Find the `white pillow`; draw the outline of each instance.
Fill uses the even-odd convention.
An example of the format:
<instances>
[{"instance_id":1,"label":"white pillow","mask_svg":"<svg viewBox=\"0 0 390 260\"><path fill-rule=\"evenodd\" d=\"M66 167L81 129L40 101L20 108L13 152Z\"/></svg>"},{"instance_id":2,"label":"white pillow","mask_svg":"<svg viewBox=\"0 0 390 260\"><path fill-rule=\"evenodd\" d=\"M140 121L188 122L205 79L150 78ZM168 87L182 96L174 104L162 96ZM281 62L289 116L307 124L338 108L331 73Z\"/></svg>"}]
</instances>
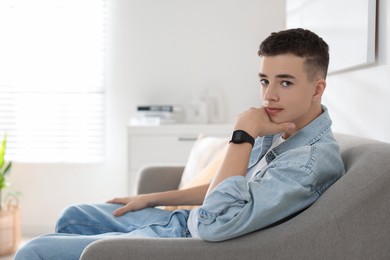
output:
<instances>
[{"instance_id":1,"label":"white pillow","mask_svg":"<svg viewBox=\"0 0 390 260\"><path fill-rule=\"evenodd\" d=\"M228 142L228 138L216 137L211 137L200 134L198 138L194 144L190 152L179 186L181 188L193 179L199 173L211 162L216 159L220 152L224 149Z\"/></svg>"}]
</instances>

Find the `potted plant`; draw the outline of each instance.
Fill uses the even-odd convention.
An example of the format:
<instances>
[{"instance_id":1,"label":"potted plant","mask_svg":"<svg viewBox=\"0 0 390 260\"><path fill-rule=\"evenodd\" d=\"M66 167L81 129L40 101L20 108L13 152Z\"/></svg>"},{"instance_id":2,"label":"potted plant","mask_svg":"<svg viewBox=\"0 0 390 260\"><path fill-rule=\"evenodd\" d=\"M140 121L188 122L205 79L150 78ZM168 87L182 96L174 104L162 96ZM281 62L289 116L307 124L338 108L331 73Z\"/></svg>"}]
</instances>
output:
<instances>
[{"instance_id":1,"label":"potted plant","mask_svg":"<svg viewBox=\"0 0 390 260\"><path fill-rule=\"evenodd\" d=\"M6 134L2 141L0 148L0 256L2 256L14 253L19 245L21 236L20 219L20 211L17 200L13 200L14 197L9 197L9 199L3 200L2 195L4 189L9 186L6 178L10 171L12 164L12 162L5 163L6 139Z\"/></svg>"},{"instance_id":2,"label":"potted plant","mask_svg":"<svg viewBox=\"0 0 390 260\"><path fill-rule=\"evenodd\" d=\"M6 176L9 172L11 168L12 164L12 162L10 162L6 163L5 160L6 142L6 135L5 135L1 144L0 149L0 210L2 210L2 193L3 189L9 186L9 185L6 180Z\"/></svg>"}]
</instances>

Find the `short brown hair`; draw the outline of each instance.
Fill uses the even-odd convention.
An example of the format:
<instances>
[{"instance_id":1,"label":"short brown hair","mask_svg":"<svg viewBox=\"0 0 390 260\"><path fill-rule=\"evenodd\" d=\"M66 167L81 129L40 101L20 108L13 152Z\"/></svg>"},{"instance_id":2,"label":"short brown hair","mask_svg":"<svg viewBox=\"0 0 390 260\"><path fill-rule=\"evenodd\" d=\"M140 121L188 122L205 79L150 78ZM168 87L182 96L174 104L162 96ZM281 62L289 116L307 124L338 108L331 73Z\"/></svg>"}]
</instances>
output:
<instances>
[{"instance_id":1,"label":"short brown hair","mask_svg":"<svg viewBox=\"0 0 390 260\"><path fill-rule=\"evenodd\" d=\"M299 28L295 29L290 29L278 32L274 32L261 43L258 53L259 56L274 56L284 54L292 54L305 59L305 66L309 79L314 79L319 72L323 78L326 79L329 62L329 46L323 39L316 34L306 29Z\"/></svg>"}]
</instances>

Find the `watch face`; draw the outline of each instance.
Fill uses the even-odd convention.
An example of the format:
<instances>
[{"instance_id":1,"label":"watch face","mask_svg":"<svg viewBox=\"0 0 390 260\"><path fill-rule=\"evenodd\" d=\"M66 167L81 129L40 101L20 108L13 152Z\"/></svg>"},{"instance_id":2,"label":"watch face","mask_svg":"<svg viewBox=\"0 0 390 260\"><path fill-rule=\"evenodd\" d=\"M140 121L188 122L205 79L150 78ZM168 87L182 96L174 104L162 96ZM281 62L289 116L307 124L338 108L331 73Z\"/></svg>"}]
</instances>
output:
<instances>
[{"instance_id":1,"label":"watch face","mask_svg":"<svg viewBox=\"0 0 390 260\"><path fill-rule=\"evenodd\" d=\"M243 142L243 136L244 138L243 133L244 132L239 131L235 132L235 133L233 137L233 141L236 142Z\"/></svg>"},{"instance_id":2,"label":"watch face","mask_svg":"<svg viewBox=\"0 0 390 260\"><path fill-rule=\"evenodd\" d=\"M244 131L242 130L237 130L233 132L232 138L231 142L238 144L244 143L247 142L253 145L254 145L254 138Z\"/></svg>"}]
</instances>

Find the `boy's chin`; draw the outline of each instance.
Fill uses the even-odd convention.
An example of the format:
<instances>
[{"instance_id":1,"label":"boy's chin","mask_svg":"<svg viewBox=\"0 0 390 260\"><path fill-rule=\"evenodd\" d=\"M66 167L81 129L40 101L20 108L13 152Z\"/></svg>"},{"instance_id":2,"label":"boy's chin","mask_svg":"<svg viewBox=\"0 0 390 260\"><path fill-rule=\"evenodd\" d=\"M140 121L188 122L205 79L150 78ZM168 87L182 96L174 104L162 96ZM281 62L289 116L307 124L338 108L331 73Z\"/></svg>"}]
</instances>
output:
<instances>
[{"instance_id":1,"label":"boy's chin","mask_svg":"<svg viewBox=\"0 0 390 260\"><path fill-rule=\"evenodd\" d=\"M270 117L271 122L275 124L278 124L286 122L286 120L284 120L277 118Z\"/></svg>"},{"instance_id":2,"label":"boy's chin","mask_svg":"<svg viewBox=\"0 0 390 260\"><path fill-rule=\"evenodd\" d=\"M270 118L271 122L275 124L288 123L292 122L294 121L280 118Z\"/></svg>"}]
</instances>

